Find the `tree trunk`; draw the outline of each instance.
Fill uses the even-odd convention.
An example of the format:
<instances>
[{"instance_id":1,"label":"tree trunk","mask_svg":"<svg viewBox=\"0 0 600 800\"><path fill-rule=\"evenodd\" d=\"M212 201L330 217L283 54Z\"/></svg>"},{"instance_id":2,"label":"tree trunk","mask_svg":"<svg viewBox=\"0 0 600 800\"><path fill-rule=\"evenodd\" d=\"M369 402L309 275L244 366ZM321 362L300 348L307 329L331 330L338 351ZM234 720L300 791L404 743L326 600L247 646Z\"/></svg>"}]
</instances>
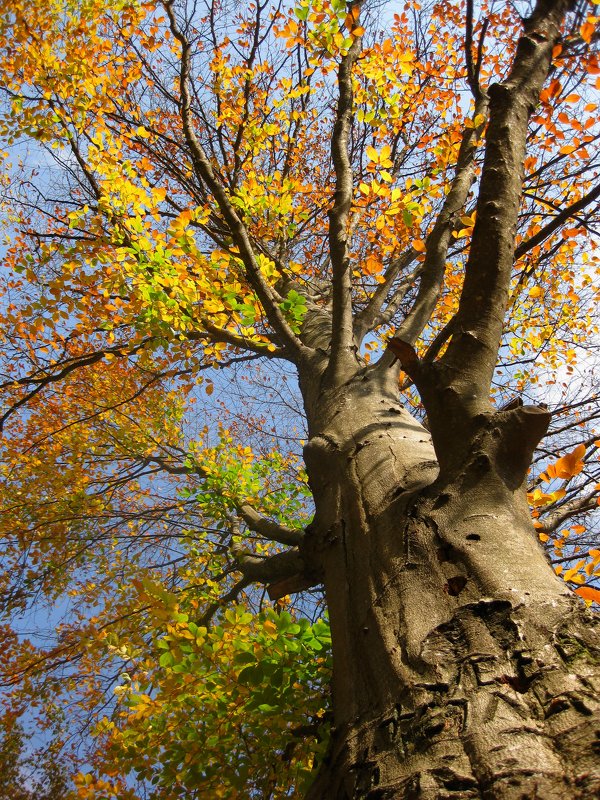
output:
<instances>
[{"instance_id":1,"label":"tree trunk","mask_svg":"<svg viewBox=\"0 0 600 800\"><path fill-rule=\"evenodd\" d=\"M536 538L525 500L523 460L532 448L524 429L541 427L536 409L481 415L470 442L461 441L462 464L438 476L438 463L427 431L400 406L393 370L363 372L341 388L321 395L309 415L311 437L304 453L317 508L308 555L323 570L334 648L333 705L334 719L330 751L307 797L311 800L341 800L345 798L541 798L600 798L600 651L596 620L553 573Z\"/></svg>"}]
</instances>

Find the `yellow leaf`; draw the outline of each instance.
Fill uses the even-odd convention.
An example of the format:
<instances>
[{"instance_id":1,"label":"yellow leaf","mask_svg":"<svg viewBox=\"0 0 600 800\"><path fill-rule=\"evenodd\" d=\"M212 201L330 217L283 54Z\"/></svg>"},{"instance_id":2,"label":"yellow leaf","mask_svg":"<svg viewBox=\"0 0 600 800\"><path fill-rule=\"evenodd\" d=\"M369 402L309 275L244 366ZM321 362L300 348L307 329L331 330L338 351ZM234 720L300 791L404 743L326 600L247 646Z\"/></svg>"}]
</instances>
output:
<instances>
[{"instance_id":1,"label":"yellow leaf","mask_svg":"<svg viewBox=\"0 0 600 800\"><path fill-rule=\"evenodd\" d=\"M535 286L530 288L529 293L528 293L530 297L535 298L541 297L543 294L543 290L540 286Z\"/></svg>"},{"instance_id":2,"label":"yellow leaf","mask_svg":"<svg viewBox=\"0 0 600 800\"><path fill-rule=\"evenodd\" d=\"M366 146L366 153L370 161L375 164L379 164L379 156L378 152L375 148L371 146Z\"/></svg>"},{"instance_id":3,"label":"yellow leaf","mask_svg":"<svg viewBox=\"0 0 600 800\"><path fill-rule=\"evenodd\" d=\"M576 565L565 572L563 577L566 582L570 581L575 583L580 577L583 581L582 576L577 576L577 574L582 567L584 566L585 562L584 560L580 560Z\"/></svg>"},{"instance_id":4,"label":"yellow leaf","mask_svg":"<svg viewBox=\"0 0 600 800\"><path fill-rule=\"evenodd\" d=\"M264 623L263 627L267 633L274 633L277 631L277 627L275 623L271 620L267 619Z\"/></svg>"}]
</instances>

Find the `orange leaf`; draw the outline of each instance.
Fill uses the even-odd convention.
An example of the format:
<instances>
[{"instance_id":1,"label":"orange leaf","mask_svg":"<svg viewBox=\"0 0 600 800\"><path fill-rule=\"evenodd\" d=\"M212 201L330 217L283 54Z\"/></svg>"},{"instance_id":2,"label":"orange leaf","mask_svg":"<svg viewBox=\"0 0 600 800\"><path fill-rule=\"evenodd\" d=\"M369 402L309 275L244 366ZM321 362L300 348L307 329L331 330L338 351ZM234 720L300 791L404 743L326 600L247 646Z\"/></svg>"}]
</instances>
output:
<instances>
[{"instance_id":1,"label":"orange leaf","mask_svg":"<svg viewBox=\"0 0 600 800\"><path fill-rule=\"evenodd\" d=\"M586 449L584 444L579 444L573 451L558 459L555 463L550 465L546 470L546 474L551 478L559 478L565 480L569 479L580 473L583 469L583 458Z\"/></svg>"},{"instance_id":2,"label":"orange leaf","mask_svg":"<svg viewBox=\"0 0 600 800\"><path fill-rule=\"evenodd\" d=\"M381 262L373 255L368 255L365 261L364 268L364 272L369 275L376 275L381 272L382 266Z\"/></svg>"},{"instance_id":3,"label":"orange leaf","mask_svg":"<svg viewBox=\"0 0 600 800\"><path fill-rule=\"evenodd\" d=\"M598 603L600 603L600 591L591 587L586 586L582 586L574 590L574 593L578 595L587 601Z\"/></svg>"}]
</instances>

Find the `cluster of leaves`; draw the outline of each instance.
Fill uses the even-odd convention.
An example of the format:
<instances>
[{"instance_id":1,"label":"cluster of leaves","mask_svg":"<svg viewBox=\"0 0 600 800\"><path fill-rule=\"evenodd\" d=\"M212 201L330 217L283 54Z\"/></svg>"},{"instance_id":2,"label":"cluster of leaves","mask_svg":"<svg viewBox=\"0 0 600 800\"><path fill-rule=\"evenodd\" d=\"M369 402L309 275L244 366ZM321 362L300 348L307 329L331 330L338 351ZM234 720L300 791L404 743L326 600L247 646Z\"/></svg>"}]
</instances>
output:
<instances>
[{"instance_id":1,"label":"cluster of leaves","mask_svg":"<svg viewBox=\"0 0 600 800\"><path fill-rule=\"evenodd\" d=\"M588 443L581 443L561 457L547 464L543 472L538 474L528 494L528 499L540 541L544 544L557 573L588 603L600 603L600 553L597 529L597 509L600 504L599 459L600 440L595 440Z\"/></svg>"},{"instance_id":2,"label":"cluster of leaves","mask_svg":"<svg viewBox=\"0 0 600 800\"><path fill-rule=\"evenodd\" d=\"M195 792L197 796L240 797L256 792L258 796L283 796L291 786L300 793L327 741L325 690L329 671L330 643L328 626L322 621L311 625L305 617L295 621L287 611L250 614L241 606L231 606L211 629L191 623L188 613L174 612L165 634L155 642L161 657L146 653L141 668L123 673L114 691L120 699L117 720L101 719L97 729L106 740L105 768L109 773L119 764L157 788L156 797L170 797ZM264 759L264 739L270 741L271 759Z\"/></svg>"}]
</instances>

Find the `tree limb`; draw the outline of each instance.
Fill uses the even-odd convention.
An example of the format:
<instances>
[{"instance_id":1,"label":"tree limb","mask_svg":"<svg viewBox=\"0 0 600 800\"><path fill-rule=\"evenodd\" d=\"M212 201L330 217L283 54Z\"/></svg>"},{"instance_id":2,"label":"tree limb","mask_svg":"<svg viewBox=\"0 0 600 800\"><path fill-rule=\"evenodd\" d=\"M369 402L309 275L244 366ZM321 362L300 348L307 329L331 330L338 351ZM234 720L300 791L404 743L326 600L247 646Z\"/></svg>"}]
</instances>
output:
<instances>
[{"instance_id":1,"label":"tree limb","mask_svg":"<svg viewBox=\"0 0 600 800\"><path fill-rule=\"evenodd\" d=\"M356 342L360 344L365 335L381 324L385 324L387 314L380 313L383 306L390 293L390 288L400 273L409 266L418 257L418 252L411 247L391 261L384 274L384 282L379 284L366 306L356 315L354 325L354 335ZM416 271L411 274L406 282L409 286L417 276ZM401 286L405 286L405 281L401 281ZM389 302L385 312L387 312L390 306ZM398 295L396 290L394 296Z\"/></svg>"},{"instance_id":2,"label":"tree limb","mask_svg":"<svg viewBox=\"0 0 600 800\"><path fill-rule=\"evenodd\" d=\"M301 531L281 525L261 515L247 502L237 506L237 512L250 529L264 538L276 542L286 545L297 545L303 540L303 534Z\"/></svg>"},{"instance_id":3,"label":"tree limb","mask_svg":"<svg viewBox=\"0 0 600 800\"><path fill-rule=\"evenodd\" d=\"M414 344L427 324L435 308L443 285L448 249L451 242L456 218L466 203L475 175L475 155L477 148L477 143L487 119L488 103L487 95L480 93L475 106L474 116L481 119L478 125L464 128L457 160L456 170L449 192L433 227L426 239L426 253L418 293L410 312L394 334L404 341Z\"/></svg>"},{"instance_id":4,"label":"tree limb","mask_svg":"<svg viewBox=\"0 0 600 800\"><path fill-rule=\"evenodd\" d=\"M551 65L552 51L559 37L563 20L572 4L571 0L538 0L532 15L524 23L524 31L519 40L511 70L506 80L489 88L490 114L475 226L459 305L457 330L440 362L458 395L481 408L489 406L489 387L495 367L509 293L514 254L514 241L522 191L523 171L529 117L533 112Z\"/></svg>"},{"instance_id":5,"label":"tree limb","mask_svg":"<svg viewBox=\"0 0 600 800\"><path fill-rule=\"evenodd\" d=\"M310 354L310 350L304 346L291 329L274 297L272 289L262 276L247 229L237 214L229 199L226 191L217 177L203 148L195 134L191 113L190 81L191 63L191 44L178 25L174 10L174 0L163 0L163 4L168 16L171 33L181 46L181 62L179 79L180 101L179 105L184 134L190 153L193 168L199 180L207 186L212 194L239 250L248 280L258 297L269 321L283 345L292 357L305 360Z\"/></svg>"},{"instance_id":6,"label":"tree limb","mask_svg":"<svg viewBox=\"0 0 600 800\"><path fill-rule=\"evenodd\" d=\"M550 533L554 531L567 520L577 514L597 508L598 493L595 491L586 495L575 498L553 511L548 513L539 521L542 525L537 524L537 530L540 532Z\"/></svg>"},{"instance_id":7,"label":"tree limb","mask_svg":"<svg viewBox=\"0 0 600 800\"><path fill-rule=\"evenodd\" d=\"M514 255L516 261L532 249L543 242L565 223L569 219L584 209L592 202L600 197L600 184L599 184L578 200L561 210L544 226L535 234L528 239L522 242L515 248Z\"/></svg>"},{"instance_id":8,"label":"tree limb","mask_svg":"<svg viewBox=\"0 0 600 800\"><path fill-rule=\"evenodd\" d=\"M250 581L269 584L303 573L305 568L304 560L296 548L288 550L266 557L260 557L248 552L242 544L232 544L231 551L244 577Z\"/></svg>"},{"instance_id":9,"label":"tree limb","mask_svg":"<svg viewBox=\"0 0 600 800\"><path fill-rule=\"evenodd\" d=\"M332 134L331 151L336 177L336 186L333 207L329 212L329 246L332 269L332 330L331 357L326 378L331 385L337 385L344 380L349 370L355 366L356 362L353 334L352 313L352 291L351 272L348 253L348 219L353 193L353 175L349 152L349 139L353 114L352 68L360 52L362 39L359 35L354 40L347 54L341 60L338 72L339 97L336 119Z\"/></svg>"}]
</instances>

